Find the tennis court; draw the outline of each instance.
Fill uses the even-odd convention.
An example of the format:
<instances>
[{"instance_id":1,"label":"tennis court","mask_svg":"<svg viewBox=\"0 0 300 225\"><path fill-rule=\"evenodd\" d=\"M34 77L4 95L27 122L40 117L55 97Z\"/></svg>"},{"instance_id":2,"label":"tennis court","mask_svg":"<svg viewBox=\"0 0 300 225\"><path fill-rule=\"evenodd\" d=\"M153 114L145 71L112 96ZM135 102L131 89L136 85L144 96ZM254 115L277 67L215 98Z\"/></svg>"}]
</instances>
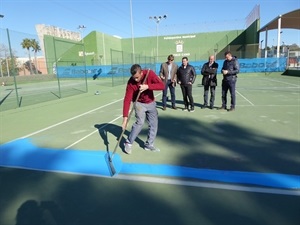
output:
<instances>
[{"instance_id":1,"label":"tennis court","mask_svg":"<svg viewBox=\"0 0 300 225\"><path fill-rule=\"evenodd\" d=\"M0 167L0 177L1 185L1 206L0 224L13 224L22 210L39 206L43 211L42 216L48 213L48 220L54 220L53 224L247 224L297 224L300 219L300 184L293 188L284 188L236 181L224 182L214 178L200 179L162 175L144 174L134 170L130 174L120 173L113 177L92 175L59 171L53 172L22 168ZM117 153L125 165L142 165L150 170L162 165L198 169L205 172L217 171L219 176L231 175L231 171L249 175L248 179L256 179L247 173L254 173L263 176L267 174L290 175L299 178L300 170L299 142L300 138L300 81L298 77L283 76L278 73L262 74L240 74L237 83L237 106L235 112L204 109L200 108L203 102L203 87L198 85L202 79L198 76L192 90L196 104L195 113L185 112L180 109L183 105L180 88L176 87L177 110L168 109L161 111L161 92L156 92L157 106L159 113L159 127L156 144L162 151L157 153L144 151L142 147L147 135L147 126L141 133L134 144L132 155L126 155L119 147ZM54 149L58 151L99 151L106 152L107 147L111 152L117 143L117 139L121 132L122 108L125 85L110 87L101 85L101 79L88 81L88 93L38 104L1 112L1 144L13 143L24 139L41 149ZM221 105L221 80L219 77L215 104L216 108ZM107 143L101 134L103 130L107 131ZM42 213L32 212L38 218ZM134 119L133 117L128 127L129 131ZM100 94L94 95L97 90ZM126 130L124 137L128 134Z\"/></svg>"}]
</instances>

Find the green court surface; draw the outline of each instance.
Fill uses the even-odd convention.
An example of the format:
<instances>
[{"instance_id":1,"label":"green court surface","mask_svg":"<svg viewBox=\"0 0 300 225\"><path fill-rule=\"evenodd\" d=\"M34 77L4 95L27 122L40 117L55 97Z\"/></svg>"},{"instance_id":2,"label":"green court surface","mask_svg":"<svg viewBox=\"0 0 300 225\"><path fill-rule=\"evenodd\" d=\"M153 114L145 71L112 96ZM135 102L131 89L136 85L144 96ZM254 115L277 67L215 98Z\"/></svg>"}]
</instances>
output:
<instances>
[{"instance_id":1,"label":"green court surface","mask_svg":"<svg viewBox=\"0 0 300 225\"><path fill-rule=\"evenodd\" d=\"M48 221L57 220L49 224L226 224L260 224L297 225L300 220L300 197L299 190L280 190L272 188L229 184L214 182L135 176L98 177L75 174L55 173L0 167L0 225L17 224L16 219L26 207L32 209L39 205ZM158 153L144 151L142 147L147 135L147 128L146 124L133 146L133 153L127 156L119 147L117 152L125 163L163 164L224 171L236 171L300 175L300 79L296 77L283 76L278 73L269 74L240 74L237 83L237 104L235 112L205 109L200 109L203 102L203 87L199 85L202 76L198 76L193 87L193 94L196 105L195 112L185 112L181 110L183 106L180 88L176 87L177 110L168 109L162 112L161 101L161 92L156 92L157 107L159 114L159 129L155 145L162 150ZM88 93L0 112L0 124L1 144L13 141L19 138L28 138L37 146L46 148L105 151L107 147L112 151L117 143L121 131L122 107L125 85L110 87L103 85L100 80L88 80ZM219 77L216 96L215 107L221 106L221 80ZM108 147L99 133L103 128L108 132ZM134 118L132 118L124 137L128 135ZM32 216L38 218L41 213L32 210ZM97 90L100 94L94 95Z\"/></svg>"}]
</instances>

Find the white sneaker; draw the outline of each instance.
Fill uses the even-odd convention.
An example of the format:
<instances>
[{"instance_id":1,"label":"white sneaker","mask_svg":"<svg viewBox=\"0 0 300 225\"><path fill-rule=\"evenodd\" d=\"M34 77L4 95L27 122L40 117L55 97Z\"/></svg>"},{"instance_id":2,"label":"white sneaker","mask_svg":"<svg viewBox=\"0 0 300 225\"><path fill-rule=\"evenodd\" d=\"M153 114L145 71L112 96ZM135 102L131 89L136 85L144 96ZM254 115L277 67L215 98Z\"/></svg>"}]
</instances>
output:
<instances>
[{"instance_id":1,"label":"white sneaker","mask_svg":"<svg viewBox=\"0 0 300 225\"><path fill-rule=\"evenodd\" d=\"M132 150L132 143L131 145L127 139L124 145L124 150L127 154L131 154Z\"/></svg>"},{"instance_id":2,"label":"white sneaker","mask_svg":"<svg viewBox=\"0 0 300 225\"><path fill-rule=\"evenodd\" d=\"M146 146L145 145L144 150L149 151L156 152L160 152L160 149L157 148L153 146Z\"/></svg>"}]
</instances>

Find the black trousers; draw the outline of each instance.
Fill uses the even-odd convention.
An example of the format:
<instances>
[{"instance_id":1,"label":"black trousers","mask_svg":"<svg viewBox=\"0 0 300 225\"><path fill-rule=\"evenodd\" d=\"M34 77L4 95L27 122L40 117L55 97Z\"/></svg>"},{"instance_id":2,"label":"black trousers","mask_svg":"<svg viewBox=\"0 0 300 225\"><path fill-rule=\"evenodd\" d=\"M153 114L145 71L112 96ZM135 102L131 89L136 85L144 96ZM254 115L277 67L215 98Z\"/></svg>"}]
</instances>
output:
<instances>
[{"instance_id":1,"label":"black trousers","mask_svg":"<svg viewBox=\"0 0 300 225\"><path fill-rule=\"evenodd\" d=\"M228 90L229 90L231 97L231 103L230 108L235 108L236 102L236 96L235 92L236 88L236 83L237 79L236 76L232 76L227 79L223 79L222 84L222 107L226 108L227 106L227 96Z\"/></svg>"},{"instance_id":2,"label":"black trousers","mask_svg":"<svg viewBox=\"0 0 300 225\"><path fill-rule=\"evenodd\" d=\"M192 84L187 84L183 85L180 85L182 92L184 104L187 109L189 105L193 108L194 108L194 102L192 94Z\"/></svg>"},{"instance_id":3,"label":"black trousers","mask_svg":"<svg viewBox=\"0 0 300 225\"><path fill-rule=\"evenodd\" d=\"M207 106L208 106L208 102L209 88L210 90L210 107L213 107L214 106L215 96L215 91L216 87L214 86L205 85L204 88L204 96L203 94L204 100L204 105Z\"/></svg>"}]
</instances>

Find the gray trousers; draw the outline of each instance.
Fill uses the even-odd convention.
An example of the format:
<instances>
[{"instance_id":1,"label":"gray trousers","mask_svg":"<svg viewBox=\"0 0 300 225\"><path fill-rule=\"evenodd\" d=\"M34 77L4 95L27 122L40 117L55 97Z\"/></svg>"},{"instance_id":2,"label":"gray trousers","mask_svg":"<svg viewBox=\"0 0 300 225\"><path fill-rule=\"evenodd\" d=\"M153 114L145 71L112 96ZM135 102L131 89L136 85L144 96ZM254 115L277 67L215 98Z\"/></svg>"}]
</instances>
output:
<instances>
[{"instance_id":1,"label":"gray trousers","mask_svg":"<svg viewBox=\"0 0 300 225\"><path fill-rule=\"evenodd\" d=\"M156 108L156 103L154 100L153 102L148 104L138 102L137 101L134 109L135 111L136 122L132 125L132 128L130 133L128 137L129 142L132 144L135 140L142 129L146 118L147 121L149 130L148 129L148 134L147 139L145 143L145 146L152 146L154 145L154 141L157 134L158 126L158 112Z\"/></svg>"}]
</instances>

